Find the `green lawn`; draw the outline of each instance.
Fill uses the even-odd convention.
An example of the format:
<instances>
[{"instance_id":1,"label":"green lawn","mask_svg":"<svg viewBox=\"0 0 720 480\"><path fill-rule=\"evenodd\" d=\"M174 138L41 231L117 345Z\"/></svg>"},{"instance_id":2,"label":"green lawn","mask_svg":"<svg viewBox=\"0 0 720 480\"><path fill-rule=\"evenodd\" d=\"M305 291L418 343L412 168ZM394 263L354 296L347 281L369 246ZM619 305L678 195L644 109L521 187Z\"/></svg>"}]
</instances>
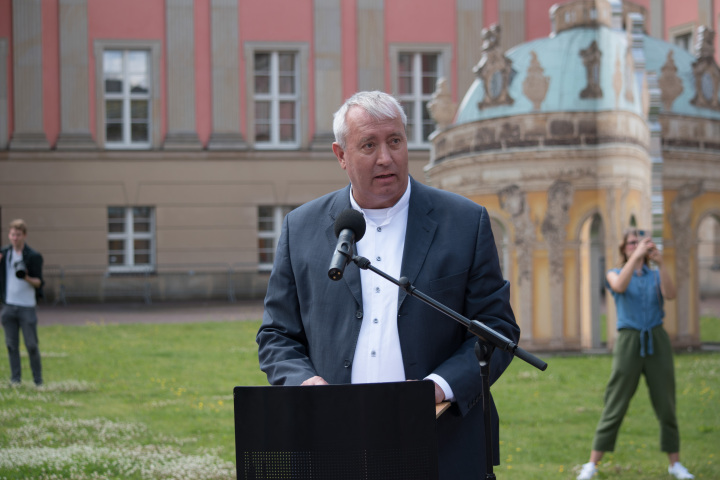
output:
<instances>
[{"instance_id":1,"label":"green lawn","mask_svg":"<svg viewBox=\"0 0 720 480\"><path fill-rule=\"evenodd\" d=\"M0 479L95 479L114 478L147 479L235 479L232 390L235 385L265 385L267 380L258 367L254 338L259 322L223 322L219 323L49 326L39 328L46 386L38 390L31 386L12 388L4 381L10 376L6 358L0 363ZM517 359L492 390L501 415L501 465L495 469L499 479L574 479L574 468L587 460L592 436L602 405L602 396L611 361L610 355L578 356L543 357L550 364L546 372L540 372ZM720 352L677 354L676 361L677 391L683 462L700 479L720 479L718 451L720 444ZM621 431L617 452L607 456L596 478L655 479L667 477L664 455L658 452L658 432L645 387L641 384ZM704 318L703 338L719 339L718 318ZM31 385L27 356L23 357L23 376Z\"/></svg>"}]
</instances>

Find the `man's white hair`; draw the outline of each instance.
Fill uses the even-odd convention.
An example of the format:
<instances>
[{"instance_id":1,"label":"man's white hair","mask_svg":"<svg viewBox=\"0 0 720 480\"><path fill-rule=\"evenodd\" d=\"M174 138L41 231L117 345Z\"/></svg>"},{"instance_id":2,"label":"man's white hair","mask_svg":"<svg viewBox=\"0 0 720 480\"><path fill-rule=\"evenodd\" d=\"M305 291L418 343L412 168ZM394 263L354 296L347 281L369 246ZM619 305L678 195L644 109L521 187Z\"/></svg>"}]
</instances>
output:
<instances>
[{"instance_id":1,"label":"man's white hair","mask_svg":"<svg viewBox=\"0 0 720 480\"><path fill-rule=\"evenodd\" d=\"M356 93L347 100L334 115L333 126L333 130L336 142L344 149L346 148L347 125L346 120L346 116L350 108L356 106L361 108L374 118L378 120L400 118L405 128L407 125L407 117L401 105L393 96L381 91L364 91Z\"/></svg>"}]
</instances>

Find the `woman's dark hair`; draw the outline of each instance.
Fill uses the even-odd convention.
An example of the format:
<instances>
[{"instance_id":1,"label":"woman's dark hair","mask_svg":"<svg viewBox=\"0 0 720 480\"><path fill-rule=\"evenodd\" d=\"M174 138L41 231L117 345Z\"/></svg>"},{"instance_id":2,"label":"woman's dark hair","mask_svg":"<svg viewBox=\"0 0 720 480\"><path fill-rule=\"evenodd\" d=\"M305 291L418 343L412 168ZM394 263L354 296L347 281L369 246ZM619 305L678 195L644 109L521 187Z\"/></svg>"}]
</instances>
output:
<instances>
[{"instance_id":1,"label":"woman's dark hair","mask_svg":"<svg viewBox=\"0 0 720 480\"><path fill-rule=\"evenodd\" d=\"M636 228L631 228L624 231L623 239L619 247L619 252L622 259L621 267L624 266L628 259L627 255L625 252L625 248L627 244L628 237L632 235L636 237L639 241L644 236L643 231ZM644 259L644 264L648 266L649 259L647 254Z\"/></svg>"}]
</instances>

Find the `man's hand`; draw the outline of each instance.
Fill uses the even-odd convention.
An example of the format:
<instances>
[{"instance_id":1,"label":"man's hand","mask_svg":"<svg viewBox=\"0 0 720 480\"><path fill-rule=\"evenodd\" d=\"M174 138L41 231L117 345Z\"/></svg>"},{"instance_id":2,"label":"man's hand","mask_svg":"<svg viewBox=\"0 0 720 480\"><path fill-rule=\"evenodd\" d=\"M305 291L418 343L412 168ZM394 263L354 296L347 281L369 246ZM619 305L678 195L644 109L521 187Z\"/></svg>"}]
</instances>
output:
<instances>
[{"instance_id":1,"label":"man's hand","mask_svg":"<svg viewBox=\"0 0 720 480\"><path fill-rule=\"evenodd\" d=\"M441 387L436 383L434 382L435 398L436 405L437 404L441 403L446 400L445 399L445 394Z\"/></svg>"},{"instance_id":2,"label":"man's hand","mask_svg":"<svg viewBox=\"0 0 720 480\"><path fill-rule=\"evenodd\" d=\"M322 377L318 376L314 376L304 381L301 385L302 386L319 385L329 385ZM436 395L437 397L437 392Z\"/></svg>"}]
</instances>

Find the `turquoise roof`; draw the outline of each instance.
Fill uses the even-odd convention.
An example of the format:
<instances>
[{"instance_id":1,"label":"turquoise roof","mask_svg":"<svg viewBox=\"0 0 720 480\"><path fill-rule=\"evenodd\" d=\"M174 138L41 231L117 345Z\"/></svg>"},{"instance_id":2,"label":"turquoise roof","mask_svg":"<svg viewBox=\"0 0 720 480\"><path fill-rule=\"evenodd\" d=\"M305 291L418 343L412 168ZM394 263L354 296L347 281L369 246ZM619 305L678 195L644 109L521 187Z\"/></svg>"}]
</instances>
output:
<instances>
[{"instance_id":1,"label":"turquoise roof","mask_svg":"<svg viewBox=\"0 0 720 480\"><path fill-rule=\"evenodd\" d=\"M455 124L467 123L479 120L533 113L625 110L642 116L642 101L636 81L630 83L633 90L632 101L628 101L625 94L626 79L634 73L627 72L625 59L628 43L626 32L601 26L575 28L563 31L556 35L521 44L508 51L506 55L512 62L514 76L509 88L509 93L515 104L490 107L479 110L478 105L484 98L483 80L477 78L468 91L458 109ZM720 118L720 112L694 106L689 103L695 94L692 63L697 59L681 48L654 38L645 36L646 71L656 71L660 77L662 67L666 62L668 50L672 49L679 76L683 83L683 92L675 101L672 107L672 113L705 117ZM587 86L586 71L580 51L589 47L594 39L602 53L600 71L600 84L603 94L602 98L582 99L579 94ZM548 90L539 110L534 110L532 102L523 94L523 86L532 57L530 52L535 52L544 76L550 79ZM618 59L624 86L617 98L613 85Z\"/></svg>"}]
</instances>

